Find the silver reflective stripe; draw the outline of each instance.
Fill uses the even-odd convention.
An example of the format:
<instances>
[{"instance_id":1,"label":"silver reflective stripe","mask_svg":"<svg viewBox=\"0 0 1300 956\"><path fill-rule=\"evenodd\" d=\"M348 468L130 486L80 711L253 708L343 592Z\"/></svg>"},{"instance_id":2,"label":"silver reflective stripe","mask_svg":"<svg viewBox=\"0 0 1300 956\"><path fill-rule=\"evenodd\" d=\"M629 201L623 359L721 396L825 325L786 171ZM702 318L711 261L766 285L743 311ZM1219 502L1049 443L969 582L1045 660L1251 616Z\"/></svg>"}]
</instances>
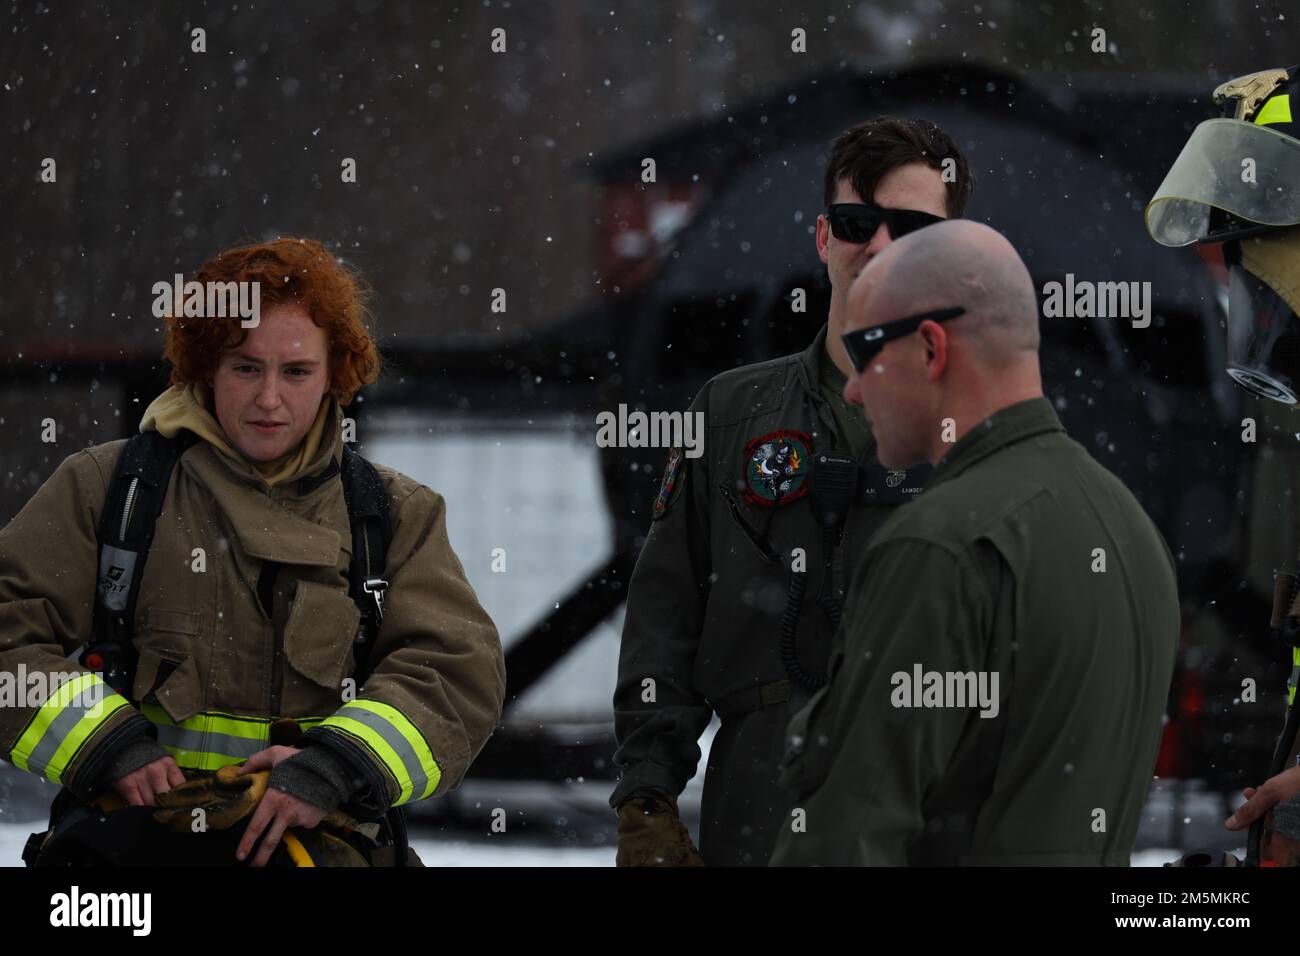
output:
<instances>
[{"instance_id":1,"label":"silver reflective stripe","mask_svg":"<svg viewBox=\"0 0 1300 956\"><path fill-rule=\"evenodd\" d=\"M164 746L198 754L219 754L243 760L266 748L269 735L258 738L239 737L212 731L191 730L176 726L155 722L159 743Z\"/></svg>"},{"instance_id":2,"label":"silver reflective stripe","mask_svg":"<svg viewBox=\"0 0 1300 956\"><path fill-rule=\"evenodd\" d=\"M364 725L376 732L397 755L402 762L412 782L412 799L419 799L423 794L430 780L424 772L421 762L408 741L389 720L363 707L353 706L344 708L338 715Z\"/></svg>"},{"instance_id":3,"label":"silver reflective stripe","mask_svg":"<svg viewBox=\"0 0 1300 956\"><path fill-rule=\"evenodd\" d=\"M107 686L97 680L89 683L74 695L71 700L49 725L28 758L28 768L45 775L56 753L74 729L95 707L104 703L105 699L111 692ZM49 699L57 699L57 688ZM100 719L108 715L100 714Z\"/></svg>"}]
</instances>

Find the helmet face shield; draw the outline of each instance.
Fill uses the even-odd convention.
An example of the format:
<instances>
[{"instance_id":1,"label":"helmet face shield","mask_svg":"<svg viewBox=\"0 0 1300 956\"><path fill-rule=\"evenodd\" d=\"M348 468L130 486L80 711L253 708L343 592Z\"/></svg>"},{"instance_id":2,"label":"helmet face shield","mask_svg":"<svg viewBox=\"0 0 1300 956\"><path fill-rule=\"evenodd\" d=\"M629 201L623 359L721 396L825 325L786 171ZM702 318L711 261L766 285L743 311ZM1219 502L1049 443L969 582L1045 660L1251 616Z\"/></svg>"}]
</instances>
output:
<instances>
[{"instance_id":1,"label":"helmet face shield","mask_svg":"<svg viewBox=\"0 0 1300 956\"><path fill-rule=\"evenodd\" d=\"M1146 225L1151 238L1162 245L1175 246L1240 237L1271 228L1300 225L1300 141L1267 126L1234 119L1208 119L1196 127L1146 209Z\"/></svg>"},{"instance_id":2,"label":"helmet face shield","mask_svg":"<svg viewBox=\"0 0 1300 956\"><path fill-rule=\"evenodd\" d=\"M1148 233L1159 244L1174 247L1221 241L1228 275L1227 372L1240 385L1261 396L1294 406L1300 387L1300 230L1300 147L1300 67L1265 70L1232 79L1216 88L1212 97L1225 114L1197 125L1145 210Z\"/></svg>"},{"instance_id":3,"label":"helmet face shield","mask_svg":"<svg viewBox=\"0 0 1300 956\"><path fill-rule=\"evenodd\" d=\"M1300 383L1300 293L1300 233L1300 229L1278 235L1227 242L1223 249L1229 277L1227 373L1239 384L1260 396L1288 404L1296 404Z\"/></svg>"}]
</instances>

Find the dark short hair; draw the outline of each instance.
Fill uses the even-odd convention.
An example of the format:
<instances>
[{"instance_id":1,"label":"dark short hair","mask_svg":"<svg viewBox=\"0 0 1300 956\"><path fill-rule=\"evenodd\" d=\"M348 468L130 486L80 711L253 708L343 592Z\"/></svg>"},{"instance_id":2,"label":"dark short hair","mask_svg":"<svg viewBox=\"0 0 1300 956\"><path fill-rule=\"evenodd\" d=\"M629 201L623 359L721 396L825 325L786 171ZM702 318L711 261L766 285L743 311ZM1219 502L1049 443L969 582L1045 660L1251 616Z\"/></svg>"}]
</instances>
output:
<instances>
[{"instance_id":1,"label":"dark short hair","mask_svg":"<svg viewBox=\"0 0 1300 956\"><path fill-rule=\"evenodd\" d=\"M951 219L962 215L974 187L973 177L966 159L952 138L934 123L923 119L885 116L855 126L841 133L832 143L825 173L825 208L834 202L837 185L841 179L848 179L859 196L869 203L880 180L890 171L900 166L920 162L942 172L944 159L953 158L954 181L944 183L947 194L946 211Z\"/></svg>"}]
</instances>

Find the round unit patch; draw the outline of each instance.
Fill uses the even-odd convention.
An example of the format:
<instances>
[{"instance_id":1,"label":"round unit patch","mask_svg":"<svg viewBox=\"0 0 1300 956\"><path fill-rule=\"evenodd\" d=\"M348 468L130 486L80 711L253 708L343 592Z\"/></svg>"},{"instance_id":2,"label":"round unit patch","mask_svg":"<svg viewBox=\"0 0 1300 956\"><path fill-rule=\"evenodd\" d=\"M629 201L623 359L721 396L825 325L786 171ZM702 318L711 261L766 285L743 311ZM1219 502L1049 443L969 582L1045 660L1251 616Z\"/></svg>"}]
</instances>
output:
<instances>
[{"instance_id":1,"label":"round unit patch","mask_svg":"<svg viewBox=\"0 0 1300 956\"><path fill-rule=\"evenodd\" d=\"M745 447L745 500L753 504L768 506L786 505L802 497L808 492L807 480L811 466L813 443L807 433L791 430L779 430L751 440Z\"/></svg>"}]
</instances>

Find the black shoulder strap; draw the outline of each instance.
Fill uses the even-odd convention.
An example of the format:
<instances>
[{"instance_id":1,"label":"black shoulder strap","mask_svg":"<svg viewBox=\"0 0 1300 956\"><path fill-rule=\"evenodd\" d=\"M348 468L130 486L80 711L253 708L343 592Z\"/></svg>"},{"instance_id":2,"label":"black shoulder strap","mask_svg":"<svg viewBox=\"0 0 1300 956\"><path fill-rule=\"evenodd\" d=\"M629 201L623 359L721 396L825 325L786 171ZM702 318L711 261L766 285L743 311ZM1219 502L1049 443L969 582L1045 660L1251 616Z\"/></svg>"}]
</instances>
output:
<instances>
[{"instance_id":1,"label":"black shoulder strap","mask_svg":"<svg viewBox=\"0 0 1300 956\"><path fill-rule=\"evenodd\" d=\"M391 542L390 509L391 499L379 474L371 463L344 444L341 478L352 530L353 550L349 578L351 596L361 610L361 625L354 643L355 673L354 678L359 689L369 676L369 655L384 614L384 596L388 583L384 576L387 552Z\"/></svg>"},{"instance_id":2,"label":"black shoulder strap","mask_svg":"<svg viewBox=\"0 0 1300 956\"><path fill-rule=\"evenodd\" d=\"M100 672L110 687L130 700L134 670L133 623L140 582L173 468L183 451L199 439L187 430L170 439L153 430L132 435L122 450L109 483L97 533L99 557L92 637L81 656L82 664Z\"/></svg>"},{"instance_id":3,"label":"black shoulder strap","mask_svg":"<svg viewBox=\"0 0 1300 956\"><path fill-rule=\"evenodd\" d=\"M134 619L139 587L172 470L180 455L199 438L186 430L170 440L151 430L131 437L124 448L110 481L98 530L99 561L93 635L80 657L82 664L99 672L114 690L131 700L135 666ZM350 594L361 610L362 620L354 647L358 687L368 676L368 654L383 617L383 597L388 583L383 577L391 535L389 494L373 465L345 445L340 473L352 531L353 555L350 570Z\"/></svg>"}]
</instances>

